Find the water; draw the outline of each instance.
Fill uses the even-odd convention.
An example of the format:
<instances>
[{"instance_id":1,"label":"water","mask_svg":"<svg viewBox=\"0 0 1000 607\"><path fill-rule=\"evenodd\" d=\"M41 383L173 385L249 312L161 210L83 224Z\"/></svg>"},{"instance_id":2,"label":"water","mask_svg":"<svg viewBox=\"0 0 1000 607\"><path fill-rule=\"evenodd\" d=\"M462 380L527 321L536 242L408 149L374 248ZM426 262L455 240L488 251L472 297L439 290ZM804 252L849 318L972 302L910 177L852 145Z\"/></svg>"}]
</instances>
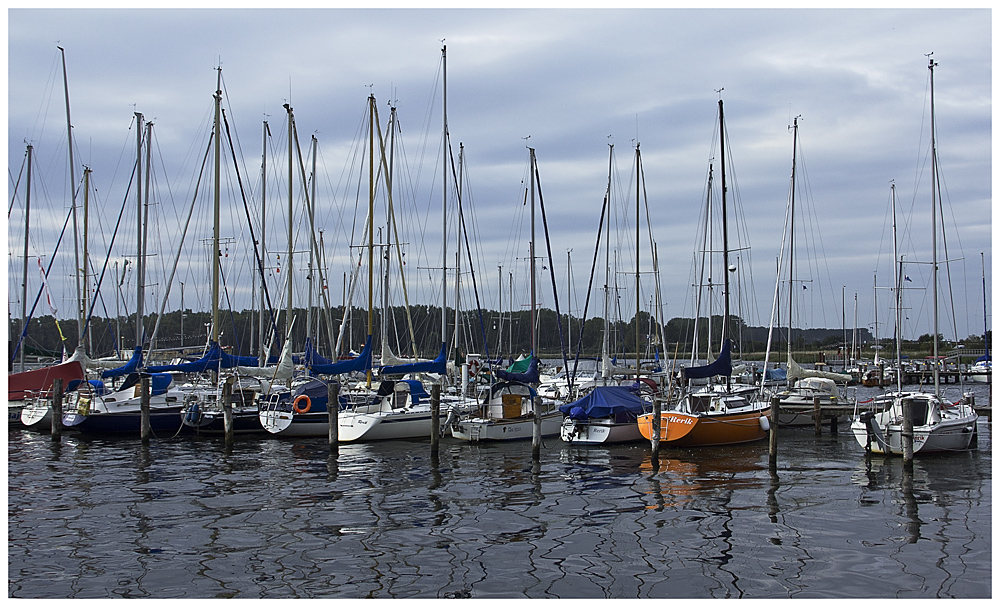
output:
<instances>
[{"instance_id":1,"label":"water","mask_svg":"<svg viewBox=\"0 0 1000 607\"><path fill-rule=\"evenodd\" d=\"M48 436L12 430L8 435L8 596L19 598L366 598L690 598L991 597L991 427L981 418L977 450L918 458L907 475L900 458L866 457L843 423L839 435L815 436L812 430L781 430L777 476L768 473L768 441L741 446L662 451L659 470L654 473L646 443L592 448L575 447L546 438L538 467L532 465L530 441L479 446L443 439L436 466L427 440L344 445L331 457L325 439L238 438L230 450L221 439L189 436L154 439L145 448L137 439L100 439L66 435L56 444Z\"/></svg>"}]
</instances>

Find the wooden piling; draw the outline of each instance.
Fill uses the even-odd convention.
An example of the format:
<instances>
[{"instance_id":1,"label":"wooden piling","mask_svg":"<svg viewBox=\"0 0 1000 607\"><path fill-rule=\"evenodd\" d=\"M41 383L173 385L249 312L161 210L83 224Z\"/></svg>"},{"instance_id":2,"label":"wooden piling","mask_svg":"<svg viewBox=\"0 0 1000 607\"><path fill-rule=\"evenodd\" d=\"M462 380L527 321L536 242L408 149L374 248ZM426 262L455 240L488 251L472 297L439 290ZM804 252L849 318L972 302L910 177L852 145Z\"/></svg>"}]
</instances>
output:
<instances>
[{"instance_id":1,"label":"wooden piling","mask_svg":"<svg viewBox=\"0 0 1000 607\"><path fill-rule=\"evenodd\" d=\"M151 380L149 376L144 374L140 380L140 437L142 442L149 442L152 433L150 418L150 392Z\"/></svg>"},{"instance_id":2,"label":"wooden piling","mask_svg":"<svg viewBox=\"0 0 1000 607\"><path fill-rule=\"evenodd\" d=\"M531 395L532 407L532 418L533 422L532 441L532 458L536 463L540 460L541 436L541 418L538 409L540 399L535 395Z\"/></svg>"},{"instance_id":3,"label":"wooden piling","mask_svg":"<svg viewBox=\"0 0 1000 607\"><path fill-rule=\"evenodd\" d=\"M777 470L778 434L778 422L780 411L780 401L779 397L773 397L771 401L770 429L769 432L769 470L773 472Z\"/></svg>"},{"instance_id":4,"label":"wooden piling","mask_svg":"<svg viewBox=\"0 0 1000 607\"><path fill-rule=\"evenodd\" d=\"M431 403L431 429L430 442L432 455L438 454L440 434L440 407L441 383L435 383L431 385L430 405Z\"/></svg>"},{"instance_id":5,"label":"wooden piling","mask_svg":"<svg viewBox=\"0 0 1000 607\"><path fill-rule=\"evenodd\" d=\"M658 469L661 431L661 421L662 402L660 398L654 396L652 408L651 433L650 439L651 443L651 460L654 471Z\"/></svg>"},{"instance_id":6,"label":"wooden piling","mask_svg":"<svg viewBox=\"0 0 1000 607\"><path fill-rule=\"evenodd\" d=\"M333 381L327 384L327 396L328 428L328 440L330 452L336 453L339 452L339 396L340 386L338 382Z\"/></svg>"},{"instance_id":7,"label":"wooden piling","mask_svg":"<svg viewBox=\"0 0 1000 607\"><path fill-rule=\"evenodd\" d=\"M58 441L61 437L63 406L63 392L64 388L63 383L63 378L54 378L52 388L52 398L51 407L52 411L51 424L51 439Z\"/></svg>"},{"instance_id":8,"label":"wooden piling","mask_svg":"<svg viewBox=\"0 0 1000 607\"><path fill-rule=\"evenodd\" d=\"M903 419L901 435L901 439L903 454L903 461L905 465L912 465L913 455L913 420L911 403L910 399L902 399Z\"/></svg>"},{"instance_id":9,"label":"wooden piling","mask_svg":"<svg viewBox=\"0 0 1000 607\"><path fill-rule=\"evenodd\" d=\"M814 431L815 435L819 436L821 435L822 421L822 414L820 397L817 396L813 398L813 409Z\"/></svg>"},{"instance_id":10,"label":"wooden piling","mask_svg":"<svg viewBox=\"0 0 1000 607\"><path fill-rule=\"evenodd\" d=\"M231 377L223 383L222 390L222 401L224 429L224 438L227 445L234 443L234 434L232 404L233 377Z\"/></svg>"}]
</instances>

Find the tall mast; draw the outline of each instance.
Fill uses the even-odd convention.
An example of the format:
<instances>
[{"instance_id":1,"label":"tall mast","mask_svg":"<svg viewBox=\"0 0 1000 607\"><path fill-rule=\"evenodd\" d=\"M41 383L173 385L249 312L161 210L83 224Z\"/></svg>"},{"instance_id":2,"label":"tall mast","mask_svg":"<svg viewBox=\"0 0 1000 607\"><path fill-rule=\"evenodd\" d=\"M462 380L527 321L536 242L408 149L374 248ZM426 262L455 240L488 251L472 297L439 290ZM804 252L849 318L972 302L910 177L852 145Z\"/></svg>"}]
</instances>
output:
<instances>
[{"instance_id":1,"label":"tall mast","mask_svg":"<svg viewBox=\"0 0 1000 607\"><path fill-rule=\"evenodd\" d=\"M984 315L984 356L989 357L989 345L987 339L988 330L987 311L987 301L985 265L984 254L982 251L981 254L983 287Z\"/></svg>"},{"instance_id":2,"label":"tall mast","mask_svg":"<svg viewBox=\"0 0 1000 607\"><path fill-rule=\"evenodd\" d=\"M268 121L263 121L262 146L261 193L261 209L260 213L261 223L260 246L260 255L266 260L266 208L267 160L267 140L269 133ZM258 350L259 366L266 366L268 350L265 345L266 334L265 311L265 278L263 273L260 277L259 295L260 305L259 327L258 332L259 337Z\"/></svg>"},{"instance_id":3,"label":"tall mast","mask_svg":"<svg viewBox=\"0 0 1000 607\"><path fill-rule=\"evenodd\" d=\"M221 168L221 67L217 67L217 89L214 97L215 101L214 144L214 173L215 177L214 186L212 258L212 310L210 343L219 343L219 322L220 276L221 271L220 246Z\"/></svg>"},{"instance_id":4,"label":"tall mast","mask_svg":"<svg viewBox=\"0 0 1000 607\"><path fill-rule=\"evenodd\" d=\"M895 293L895 338L897 391L902 391L901 339L902 320L901 315L902 295L901 291L902 287L902 263L898 256L898 247L896 225L896 208L895 185L894 182L891 186L891 202L893 221L893 258Z\"/></svg>"},{"instance_id":5,"label":"tall mast","mask_svg":"<svg viewBox=\"0 0 1000 607\"><path fill-rule=\"evenodd\" d=\"M931 56L929 60L930 80L931 151L932 167L931 177L932 209L931 215L932 221L932 273L933 295L933 312L934 316L933 329L933 354L934 360L933 371L935 395L940 396L939 385L940 381L938 364L939 348L938 337L939 333L938 318L939 309L938 290L938 272L937 249L936 217L937 211L938 163L936 145L936 130L934 96L934 67L938 65Z\"/></svg>"},{"instance_id":6,"label":"tall mast","mask_svg":"<svg viewBox=\"0 0 1000 607\"><path fill-rule=\"evenodd\" d=\"M306 336L311 339L313 336L313 288L313 268L315 261L314 248L310 245L307 275L307 284L308 288L307 307ZM314 134L311 136L312 150L312 172L311 195L309 202L311 217L315 211L317 147L318 141Z\"/></svg>"},{"instance_id":7,"label":"tall mast","mask_svg":"<svg viewBox=\"0 0 1000 607\"><path fill-rule=\"evenodd\" d=\"M25 221L23 267L22 300L21 321L21 332L22 340L25 333L27 319L27 278L28 272L29 238L30 207L31 197L32 169L33 146L29 143L26 150L27 158L27 177L26 188ZM23 341L19 349L19 357L20 371L25 372L25 349Z\"/></svg>"},{"instance_id":8,"label":"tall mast","mask_svg":"<svg viewBox=\"0 0 1000 607\"><path fill-rule=\"evenodd\" d=\"M290 104L283 104L287 114L288 144L288 191L286 273L285 279L286 283L286 313L285 324L286 340L291 338L290 332L293 310L293 211L293 132L294 126L293 111Z\"/></svg>"},{"instance_id":9,"label":"tall mast","mask_svg":"<svg viewBox=\"0 0 1000 607\"><path fill-rule=\"evenodd\" d=\"M83 344L83 330L85 318L84 299L83 292L81 288L80 269L80 254L78 236L76 202L75 169L69 95L68 80L65 58L65 50L61 47L57 46L61 53L63 73L65 102L69 154L70 186L72 205L73 228L75 261L77 270L74 274L76 282L78 309L78 345Z\"/></svg>"},{"instance_id":10,"label":"tall mast","mask_svg":"<svg viewBox=\"0 0 1000 607\"><path fill-rule=\"evenodd\" d=\"M795 210L795 183L796 175L798 116L793 119L793 153L790 192L790 202L789 219L790 223L789 236L789 280L788 315L787 364L790 364L792 352L793 304L794 294L794 254L795 232L794 228Z\"/></svg>"},{"instance_id":11,"label":"tall mast","mask_svg":"<svg viewBox=\"0 0 1000 607\"><path fill-rule=\"evenodd\" d=\"M447 77L446 44L442 49L443 101L443 110L442 117L443 121L442 148L443 157L442 164L442 252L442 299L441 324L441 337L442 343L447 343L447 319L446 315L447 305L447 209L448 187L447 173L449 137L447 115Z\"/></svg>"},{"instance_id":12,"label":"tall mast","mask_svg":"<svg viewBox=\"0 0 1000 607\"><path fill-rule=\"evenodd\" d=\"M374 251L373 243L374 237L374 192L375 184L374 161L374 141L375 99L373 93L369 98L369 197L368 226L369 230L368 239L368 312L367 335L370 340L373 333L373 307ZM370 367L366 372L366 387L371 388L371 372Z\"/></svg>"},{"instance_id":13,"label":"tall mast","mask_svg":"<svg viewBox=\"0 0 1000 607\"><path fill-rule=\"evenodd\" d=\"M144 264L143 255L143 198L142 177L142 147L144 126L142 113L136 112L136 133L137 137L136 168L137 221L137 238L136 242L137 254L136 264L137 268L136 338L135 343L136 347L141 347L143 343L143 273L142 269Z\"/></svg>"},{"instance_id":14,"label":"tall mast","mask_svg":"<svg viewBox=\"0 0 1000 607\"><path fill-rule=\"evenodd\" d=\"M138 279L140 297L138 306L140 313L139 319L142 339L139 345L144 345L145 341L143 320L144 316L146 261L147 254L149 205L151 194L151 147L153 123L147 121L146 126L145 142L146 164L144 205L143 218L141 229L141 263L138 267Z\"/></svg>"},{"instance_id":15,"label":"tall mast","mask_svg":"<svg viewBox=\"0 0 1000 607\"><path fill-rule=\"evenodd\" d=\"M602 340L602 352L601 361L602 377L605 381L611 376L609 352L610 348L610 290L610 258L609 254L610 242L610 215L607 223L605 239L605 265L604 300L604 332ZM610 208L613 153L614 144L609 144L609 158L608 181L605 199Z\"/></svg>"},{"instance_id":16,"label":"tall mast","mask_svg":"<svg viewBox=\"0 0 1000 607\"><path fill-rule=\"evenodd\" d=\"M89 258L88 254L89 232L89 186L91 171L90 167L85 167L84 172L84 190L83 213L83 262L81 268L83 288L82 291L82 305L84 321L86 321L86 315L89 308L89 287L88 276ZM93 328L91 324L87 323L88 329L87 342L87 346L92 347L92 334Z\"/></svg>"},{"instance_id":17,"label":"tall mast","mask_svg":"<svg viewBox=\"0 0 1000 607\"><path fill-rule=\"evenodd\" d=\"M640 367L640 331L639 322L640 300L640 275L639 244L641 236L640 227L640 178L641 174L640 165L641 161L640 150L640 145L637 141L635 150L636 172L636 263L635 269L636 275L635 279L636 289L635 297L636 299L635 328L636 370L636 377L638 381Z\"/></svg>"},{"instance_id":18,"label":"tall mast","mask_svg":"<svg viewBox=\"0 0 1000 607\"><path fill-rule=\"evenodd\" d=\"M720 138L720 152L722 209L724 277L724 309L722 333L722 345L724 346L729 336L729 325L730 303L728 232L726 201L726 195L727 191L725 165L725 135L723 105L723 100L719 99ZM726 375L726 384L728 392L731 382L730 375Z\"/></svg>"},{"instance_id":19,"label":"tall mast","mask_svg":"<svg viewBox=\"0 0 1000 607\"><path fill-rule=\"evenodd\" d=\"M531 356L537 356L536 341L536 312L535 239L535 149L530 147L530 164L531 204L530 221L531 229L531 236L529 245L530 269L530 300L531 312L530 316L531 328Z\"/></svg>"}]
</instances>

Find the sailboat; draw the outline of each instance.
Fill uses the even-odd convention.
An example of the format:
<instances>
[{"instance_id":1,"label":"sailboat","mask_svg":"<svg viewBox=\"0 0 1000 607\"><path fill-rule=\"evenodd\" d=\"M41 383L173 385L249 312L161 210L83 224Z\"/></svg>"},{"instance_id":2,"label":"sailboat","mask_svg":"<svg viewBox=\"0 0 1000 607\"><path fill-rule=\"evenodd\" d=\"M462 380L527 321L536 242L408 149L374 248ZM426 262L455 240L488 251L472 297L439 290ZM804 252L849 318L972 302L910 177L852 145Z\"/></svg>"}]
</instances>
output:
<instances>
[{"instance_id":1,"label":"sailboat","mask_svg":"<svg viewBox=\"0 0 1000 607\"><path fill-rule=\"evenodd\" d=\"M616 370L624 375L633 374L637 380L633 387L613 386L611 374L615 371L608 353L609 333L609 312L607 308L607 289L605 289L605 330L602 342L602 376L599 384L578 400L560 406L560 410L565 416L561 425L560 434L562 440L576 444L604 444L642 440L637 421L639 415L652 411L652 398L658 390L657 384L651 378L640 378L638 306L636 312L636 362L635 369L620 368ZM638 143L635 150L636 182L636 257L635 280L636 303L639 304L639 241L641 208L640 194L643 176L640 151ZM609 203L611 195L611 164L609 161L608 189L604 205ZM610 247L610 234L605 243L606 248Z\"/></svg>"},{"instance_id":2,"label":"sailboat","mask_svg":"<svg viewBox=\"0 0 1000 607\"><path fill-rule=\"evenodd\" d=\"M977 358L973 365L969 368L968 377L969 381L976 383L990 383L992 375L992 358L990 352L988 340L988 323L987 319L988 311L986 296L986 287L985 264L983 253L981 251L981 258L983 266L983 286L984 318L984 332L983 336L984 346L984 353L981 357Z\"/></svg>"},{"instance_id":3,"label":"sailboat","mask_svg":"<svg viewBox=\"0 0 1000 607\"><path fill-rule=\"evenodd\" d=\"M971 395L965 395L956 403L946 402L940 394L939 365L933 365L934 388L933 394L902 390L901 373L897 373L897 390L875 398L870 410L862 412L851 422L851 430L860 446L875 453L904 455L904 440L905 415L910 412L912 428L912 453L947 452L967 449L975 435L978 417L973 408ZM933 76L937 64L931 56L929 60L930 79L931 161L931 231L933 310L933 357L938 360L938 262L936 221L938 213L938 174ZM897 274L896 280L897 368L899 368L900 312L900 286L901 262L894 261Z\"/></svg>"},{"instance_id":4,"label":"sailboat","mask_svg":"<svg viewBox=\"0 0 1000 607\"><path fill-rule=\"evenodd\" d=\"M812 414L815 399L819 399L822 406L839 405L847 405L851 403L846 394L847 384L851 379L850 375L804 368L792 358L792 338L794 302L797 291L795 277L796 202L797 185L798 117L794 117L792 126L793 136L792 165L787 213L788 237L788 318L786 388L776 394L782 406L810 406L809 413L793 410L786 410L781 412L778 419L780 425L812 425L814 422ZM781 278L779 274L775 287L774 312L777 308L778 294ZM771 335L769 331L768 347L765 362L766 369L770 352Z\"/></svg>"},{"instance_id":5,"label":"sailboat","mask_svg":"<svg viewBox=\"0 0 1000 607\"><path fill-rule=\"evenodd\" d=\"M535 354L537 341L536 308L534 216L537 178L537 167L534 147L529 149L530 196L532 227L529 245L531 328L531 355L506 369L495 370L492 384L481 402L476 402L474 412L449 417L445 425L450 425L452 437L472 442L516 440L534 438L535 416L539 418L541 437L559 435L562 418L562 414L557 408L557 402L541 397L537 392L540 376L538 358Z\"/></svg>"},{"instance_id":6,"label":"sailboat","mask_svg":"<svg viewBox=\"0 0 1000 607\"><path fill-rule=\"evenodd\" d=\"M731 359L729 281L729 255L726 210L725 131L723 102L720 98L719 105L723 242L724 306L721 349L718 358L708 365L684 368L684 376L689 382L688 390L677 400L668 403L660 415L660 443L669 447L684 447L735 444L760 440L766 437L769 427L768 416L770 412L769 404L761 401L751 402L744 391L734 390L731 380L733 369ZM639 416L638 423L642 436L648 440L653 436L653 413ZM717 386L694 386L690 380L708 379L722 375L727 383Z\"/></svg>"}]
</instances>

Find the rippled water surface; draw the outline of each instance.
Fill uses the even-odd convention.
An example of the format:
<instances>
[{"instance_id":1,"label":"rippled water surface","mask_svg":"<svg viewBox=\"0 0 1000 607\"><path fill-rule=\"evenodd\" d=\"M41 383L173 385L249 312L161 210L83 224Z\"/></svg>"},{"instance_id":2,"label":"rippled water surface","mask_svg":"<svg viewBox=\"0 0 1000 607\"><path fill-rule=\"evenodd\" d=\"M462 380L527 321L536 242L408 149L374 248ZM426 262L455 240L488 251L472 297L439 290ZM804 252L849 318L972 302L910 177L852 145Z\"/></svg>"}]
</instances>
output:
<instances>
[{"instance_id":1,"label":"rippled water surface","mask_svg":"<svg viewBox=\"0 0 1000 607\"><path fill-rule=\"evenodd\" d=\"M33 598L155 597L160 598L444 598L544 598L991 597L991 427L981 418L976 451L918 458L908 474L899 458L866 457L843 423L839 435L782 429L777 475L768 473L768 441L743 446L664 451L655 471L645 443L580 449L546 438L538 465L532 465L530 442L476 446L444 438L435 462L427 440L344 445L332 456L325 439L238 438L229 450L219 438L185 436L155 439L146 447L136 439L103 439L66 435L56 444L48 436L18 431L8 432L8 597Z\"/></svg>"}]
</instances>

